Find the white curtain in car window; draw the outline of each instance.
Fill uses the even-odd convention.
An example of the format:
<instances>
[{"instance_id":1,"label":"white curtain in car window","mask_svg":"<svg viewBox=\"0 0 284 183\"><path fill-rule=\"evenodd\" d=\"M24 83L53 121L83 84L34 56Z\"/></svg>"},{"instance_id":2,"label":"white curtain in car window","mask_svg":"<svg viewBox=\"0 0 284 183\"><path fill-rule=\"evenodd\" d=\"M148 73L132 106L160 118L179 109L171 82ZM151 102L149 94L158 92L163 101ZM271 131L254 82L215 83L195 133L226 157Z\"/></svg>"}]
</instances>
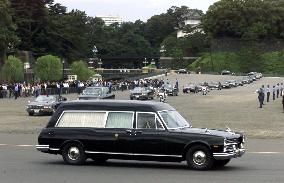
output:
<instances>
[{"instance_id":1,"label":"white curtain in car window","mask_svg":"<svg viewBox=\"0 0 284 183\"><path fill-rule=\"evenodd\" d=\"M65 112L61 118L57 126L60 127L90 127L99 128L104 127L105 123L105 117L106 113L104 112Z\"/></svg>"},{"instance_id":2,"label":"white curtain in car window","mask_svg":"<svg viewBox=\"0 0 284 183\"><path fill-rule=\"evenodd\" d=\"M133 113L121 112L109 112L106 124L106 128L133 128Z\"/></svg>"}]
</instances>

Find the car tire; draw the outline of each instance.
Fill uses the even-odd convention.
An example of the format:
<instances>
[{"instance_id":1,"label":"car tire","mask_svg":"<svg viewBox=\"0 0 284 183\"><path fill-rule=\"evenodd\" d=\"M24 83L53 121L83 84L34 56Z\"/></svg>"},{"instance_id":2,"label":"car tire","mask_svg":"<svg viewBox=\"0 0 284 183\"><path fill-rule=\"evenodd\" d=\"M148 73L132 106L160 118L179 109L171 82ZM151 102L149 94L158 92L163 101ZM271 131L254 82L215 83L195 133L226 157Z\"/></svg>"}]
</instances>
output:
<instances>
[{"instance_id":1,"label":"car tire","mask_svg":"<svg viewBox=\"0 0 284 183\"><path fill-rule=\"evenodd\" d=\"M28 112L29 116L33 116L35 114L33 113L29 113Z\"/></svg>"},{"instance_id":2,"label":"car tire","mask_svg":"<svg viewBox=\"0 0 284 183\"><path fill-rule=\"evenodd\" d=\"M214 160L213 155L209 148L203 145L193 145L188 151L186 156L186 160L189 168L191 169L198 170L208 170L212 168L213 166Z\"/></svg>"},{"instance_id":3,"label":"car tire","mask_svg":"<svg viewBox=\"0 0 284 183\"><path fill-rule=\"evenodd\" d=\"M69 143L65 145L62 150L62 156L65 163L72 165L80 165L84 163L86 159L86 154L85 156L84 148L78 143Z\"/></svg>"},{"instance_id":4,"label":"car tire","mask_svg":"<svg viewBox=\"0 0 284 183\"><path fill-rule=\"evenodd\" d=\"M214 165L212 165L216 168L220 168L223 167L230 162L231 159L226 159L224 160L214 160Z\"/></svg>"}]
</instances>

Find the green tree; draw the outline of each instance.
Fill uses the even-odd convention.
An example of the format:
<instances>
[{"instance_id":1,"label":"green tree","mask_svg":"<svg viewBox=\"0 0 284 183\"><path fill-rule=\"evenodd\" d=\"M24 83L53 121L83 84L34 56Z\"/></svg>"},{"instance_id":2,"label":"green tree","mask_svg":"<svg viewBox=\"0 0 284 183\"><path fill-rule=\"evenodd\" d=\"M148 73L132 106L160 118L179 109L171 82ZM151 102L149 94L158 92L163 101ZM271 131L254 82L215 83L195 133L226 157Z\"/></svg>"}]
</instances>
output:
<instances>
[{"instance_id":1,"label":"green tree","mask_svg":"<svg viewBox=\"0 0 284 183\"><path fill-rule=\"evenodd\" d=\"M284 7L283 3L276 3L276 1L260 0L220 0L209 7L209 8L202 20L202 25L205 32L214 38L226 37L230 37L248 39L271 38L269 37L280 38L284 37L283 31L284 31L283 21L284 21ZM277 5L276 7L275 2Z\"/></svg>"},{"instance_id":2,"label":"green tree","mask_svg":"<svg viewBox=\"0 0 284 183\"><path fill-rule=\"evenodd\" d=\"M7 82L12 82L12 83L16 82L20 82L22 81L24 76L24 72L23 63L17 58L13 56L9 56L7 60L3 66L2 71Z\"/></svg>"},{"instance_id":3,"label":"green tree","mask_svg":"<svg viewBox=\"0 0 284 183\"><path fill-rule=\"evenodd\" d=\"M14 49L19 40L18 39L15 33L15 30L16 28L12 20L12 15L10 7L10 1L8 0L1 0L0 3L0 67L4 64L6 57L7 51L9 51L9 49Z\"/></svg>"},{"instance_id":4,"label":"green tree","mask_svg":"<svg viewBox=\"0 0 284 183\"><path fill-rule=\"evenodd\" d=\"M82 61L76 61L72 63L70 67L71 69L71 73L75 75L77 75L78 80L85 81L89 79L94 73L93 71L88 68L86 62Z\"/></svg>"},{"instance_id":5,"label":"green tree","mask_svg":"<svg viewBox=\"0 0 284 183\"><path fill-rule=\"evenodd\" d=\"M56 81L62 79L62 64L59 58L55 56L51 55L48 55L37 58L37 64L36 62L34 73L35 71L35 75L43 81Z\"/></svg>"},{"instance_id":6,"label":"green tree","mask_svg":"<svg viewBox=\"0 0 284 183\"><path fill-rule=\"evenodd\" d=\"M47 24L47 17L48 19L47 9L45 6L48 2L45 0L10 0L13 13L13 19L17 27L17 34L21 41L18 47L20 50L33 51L38 54L42 54L46 51L45 46L46 37L45 33L45 29L44 29Z\"/></svg>"}]
</instances>

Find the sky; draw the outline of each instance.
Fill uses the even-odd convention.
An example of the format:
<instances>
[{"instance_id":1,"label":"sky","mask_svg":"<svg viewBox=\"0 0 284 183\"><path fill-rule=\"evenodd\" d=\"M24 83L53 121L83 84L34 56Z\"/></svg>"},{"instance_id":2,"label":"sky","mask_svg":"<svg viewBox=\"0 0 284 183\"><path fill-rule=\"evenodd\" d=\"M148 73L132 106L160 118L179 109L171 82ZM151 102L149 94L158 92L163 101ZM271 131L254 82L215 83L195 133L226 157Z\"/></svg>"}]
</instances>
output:
<instances>
[{"instance_id":1,"label":"sky","mask_svg":"<svg viewBox=\"0 0 284 183\"><path fill-rule=\"evenodd\" d=\"M153 15L158 15L167 11L170 7L175 6L186 6L192 9L198 9L202 10L206 12L209 6L218 1L219 0L55 0L55 3L59 3L67 7L68 11L70 11L73 9L77 9L85 12L89 16L95 17L97 15L118 15L122 17L123 21L131 21L133 22L139 19L145 22Z\"/></svg>"}]
</instances>

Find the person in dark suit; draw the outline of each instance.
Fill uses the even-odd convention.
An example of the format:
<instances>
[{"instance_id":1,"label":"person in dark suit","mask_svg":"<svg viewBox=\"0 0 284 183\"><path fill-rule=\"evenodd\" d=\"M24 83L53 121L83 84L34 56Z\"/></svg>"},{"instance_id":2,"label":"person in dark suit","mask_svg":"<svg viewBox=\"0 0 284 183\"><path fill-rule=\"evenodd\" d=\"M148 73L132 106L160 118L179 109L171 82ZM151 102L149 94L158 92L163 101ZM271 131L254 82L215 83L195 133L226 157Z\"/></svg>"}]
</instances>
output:
<instances>
[{"instance_id":1,"label":"person in dark suit","mask_svg":"<svg viewBox=\"0 0 284 183\"><path fill-rule=\"evenodd\" d=\"M264 100L264 92L262 88L261 87L258 91L258 96L259 104L260 104L259 108L262 108Z\"/></svg>"},{"instance_id":2,"label":"person in dark suit","mask_svg":"<svg viewBox=\"0 0 284 183\"><path fill-rule=\"evenodd\" d=\"M269 102L270 94L270 86L268 84L266 90L267 98L267 102Z\"/></svg>"},{"instance_id":3,"label":"person in dark suit","mask_svg":"<svg viewBox=\"0 0 284 183\"><path fill-rule=\"evenodd\" d=\"M273 100L275 100L275 90L276 90L274 85L272 89L273 95Z\"/></svg>"},{"instance_id":4,"label":"person in dark suit","mask_svg":"<svg viewBox=\"0 0 284 183\"><path fill-rule=\"evenodd\" d=\"M282 100L283 110L283 114L284 112L284 95L282 95Z\"/></svg>"}]
</instances>

